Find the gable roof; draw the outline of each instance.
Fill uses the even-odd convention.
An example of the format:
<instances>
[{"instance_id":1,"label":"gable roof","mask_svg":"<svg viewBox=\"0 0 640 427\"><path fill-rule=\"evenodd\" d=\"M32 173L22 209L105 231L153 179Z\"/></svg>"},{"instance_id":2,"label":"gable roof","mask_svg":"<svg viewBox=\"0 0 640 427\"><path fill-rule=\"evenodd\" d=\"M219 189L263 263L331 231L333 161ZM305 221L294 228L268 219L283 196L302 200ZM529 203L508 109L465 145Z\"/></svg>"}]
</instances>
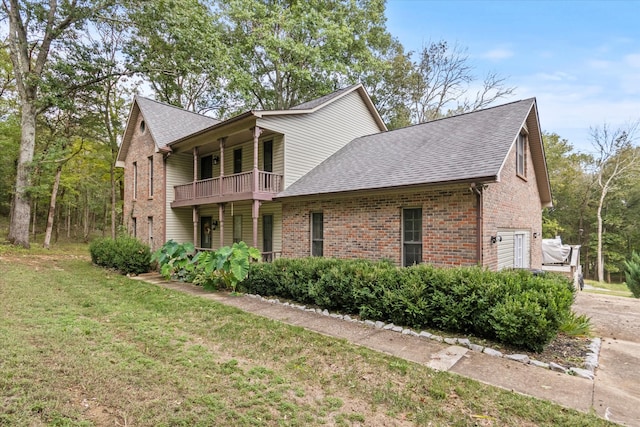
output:
<instances>
[{"instance_id":1,"label":"gable roof","mask_svg":"<svg viewBox=\"0 0 640 427\"><path fill-rule=\"evenodd\" d=\"M355 139L279 194L278 197L287 197L400 187L414 185L469 181L489 182L498 180L507 156L524 124L529 128L532 159L535 165L541 199L545 205L550 203L551 196L539 127L535 97L495 107L433 121L396 130L366 136Z\"/></svg>"},{"instance_id":2,"label":"gable roof","mask_svg":"<svg viewBox=\"0 0 640 427\"><path fill-rule=\"evenodd\" d=\"M359 83L336 91L318 98L284 110L250 110L228 119L224 121L220 121L200 130L175 139L167 144L170 146L180 143L191 138L226 126L246 119L267 117L272 116L279 116L302 115L313 113L318 110L353 92L357 92L360 96L371 115L381 131L386 131L387 129L385 124L363 85Z\"/></svg>"},{"instance_id":3,"label":"gable roof","mask_svg":"<svg viewBox=\"0 0 640 427\"><path fill-rule=\"evenodd\" d=\"M131 109L117 159L118 163L123 162L125 158L134 133L138 115L141 113L158 151L165 149L171 142L209 127L221 121L171 105L136 95Z\"/></svg>"}]
</instances>

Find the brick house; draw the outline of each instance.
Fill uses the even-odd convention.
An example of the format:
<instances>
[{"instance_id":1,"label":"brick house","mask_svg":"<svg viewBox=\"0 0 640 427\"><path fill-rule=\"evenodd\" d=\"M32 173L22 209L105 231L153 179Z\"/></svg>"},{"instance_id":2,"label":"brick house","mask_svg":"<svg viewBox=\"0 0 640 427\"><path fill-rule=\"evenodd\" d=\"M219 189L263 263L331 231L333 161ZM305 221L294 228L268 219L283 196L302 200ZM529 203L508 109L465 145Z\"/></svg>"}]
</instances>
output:
<instances>
[{"instance_id":1,"label":"brick house","mask_svg":"<svg viewBox=\"0 0 640 427\"><path fill-rule=\"evenodd\" d=\"M364 135L386 131L386 127L362 85L357 84L286 110L273 111L251 110L223 122L138 96L134 99L117 159L116 166L124 168L124 226L134 235L156 249L169 239L181 242L191 241L199 248L216 248L242 240L260 249L268 260L283 253L282 228L282 205L275 196L352 140Z\"/></svg>"},{"instance_id":2,"label":"brick house","mask_svg":"<svg viewBox=\"0 0 640 427\"><path fill-rule=\"evenodd\" d=\"M205 123L188 116L162 119L160 126L177 126L184 135L171 134L164 146L150 144L139 125L144 119L150 129L156 129L155 119L164 116L155 110L166 111L175 108L136 97L117 163L125 168L125 214L127 227L143 240L150 239L156 248L164 240L194 241L198 247L215 248L241 239L261 249L267 260L275 256L295 257L317 255L346 258L388 259L402 266L424 261L438 266L481 265L494 270L508 267L541 268L541 209L551 205L551 195L535 99L529 99L388 132L362 85L355 85L285 111L250 111L223 122ZM148 149L155 150L157 175L162 177L153 200L144 207L136 200L147 195L140 192L141 167L149 155ZM137 166L138 198L133 197ZM156 117L145 111L149 106ZM139 228L142 220L148 227Z\"/></svg>"}]
</instances>

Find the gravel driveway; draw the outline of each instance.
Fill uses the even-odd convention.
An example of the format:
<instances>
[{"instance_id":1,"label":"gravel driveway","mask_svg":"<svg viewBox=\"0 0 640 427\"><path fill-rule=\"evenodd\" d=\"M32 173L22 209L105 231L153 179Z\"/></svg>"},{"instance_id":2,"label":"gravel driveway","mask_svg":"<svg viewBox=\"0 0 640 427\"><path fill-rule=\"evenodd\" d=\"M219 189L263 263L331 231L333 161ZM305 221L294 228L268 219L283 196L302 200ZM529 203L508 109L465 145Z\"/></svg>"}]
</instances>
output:
<instances>
[{"instance_id":1,"label":"gravel driveway","mask_svg":"<svg viewBox=\"0 0 640 427\"><path fill-rule=\"evenodd\" d=\"M640 299L629 298L584 292L579 292L573 307L576 312L581 314L585 314L590 317L594 328L594 333L598 336L640 343Z\"/></svg>"}]
</instances>

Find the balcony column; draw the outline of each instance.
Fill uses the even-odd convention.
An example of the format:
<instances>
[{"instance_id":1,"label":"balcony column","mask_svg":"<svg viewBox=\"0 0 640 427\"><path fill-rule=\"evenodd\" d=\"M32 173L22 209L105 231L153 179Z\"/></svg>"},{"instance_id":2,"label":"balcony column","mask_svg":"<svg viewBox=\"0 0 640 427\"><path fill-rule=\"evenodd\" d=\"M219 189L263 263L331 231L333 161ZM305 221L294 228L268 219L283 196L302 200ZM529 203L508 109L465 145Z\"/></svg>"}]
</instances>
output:
<instances>
[{"instance_id":1,"label":"balcony column","mask_svg":"<svg viewBox=\"0 0 640 427\"><path fill-rule=\"evenodd\" d=\"M193 220L193 240L194 246L198 247L199 228L198 226L199 224L198 206L193 206L192 210Z\"/></svg>"},{"instance_id":2,"label":"balcony column","mask_svg":"<svg viewBox=\"0 0 640 427\"><path fill-rule=\"evenodd\" d=\"M253 224L253 247L258 247L258 224L260 201L258 200L253 200L252 218Z\"/></svg>"},{"instance_id":3,"label":"balcony column","mask_svg":"<svg viewBox=\"0 0 640 427\"><path fill-rule=\"evenodd\" d=\"M263 131L260 127L256 126L253 129L253 188L253 192L259 191L259 184L258 163L258 159L259 137Z\"/></svg>"},{"instance_id":4,"label":"balcony column","mask_svg":"<svg viewBox=\"0 0 640 427\"><path fill-rule=\"evenodd\" d=\"M224 247L224 220L225 204L223 203L218 204L219 210L219 223L220 243L220 247Z\"/></svg>"},{"instance_id":5,"label":"balcony column","mask_svg":"<svg viewBox=\"0 0 640 427\"><path fill-rule=\"evenodd\" d=\"M227 138L228 137L222 137L218 139L220 150L220 177L221 179L224 175L224 157L225 145Z\"/></svg>"},{"instance_id":6,"label":"balcony column","mask_svg":"<svg viewBox=\"0 0 640 427\"><path fill-rule=\"evenodd\" d=\"M193 151L193 181L192 196L195 200L196 196L196 183L198 179L198 171L199 155L198 148L194 146Z\"/></svg>"}]
</instances>

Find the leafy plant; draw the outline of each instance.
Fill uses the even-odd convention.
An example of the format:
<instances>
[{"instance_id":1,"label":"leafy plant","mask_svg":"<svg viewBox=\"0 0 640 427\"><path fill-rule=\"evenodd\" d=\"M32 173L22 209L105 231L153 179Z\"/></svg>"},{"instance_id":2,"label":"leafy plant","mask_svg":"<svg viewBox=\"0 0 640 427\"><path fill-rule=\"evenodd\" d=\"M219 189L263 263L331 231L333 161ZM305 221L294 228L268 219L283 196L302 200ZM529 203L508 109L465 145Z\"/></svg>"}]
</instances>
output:
<instances>
[{"instance_id":1,"label":"leafy plant","mask_svg":"<svg viewBox=\"0 0 640 427\"><path fill-rule=\"evenodd\" d=\"M629 289L632 293L635 298L640 298L640 255L634 251L632 255L630 260L624 262L625 268L625 272L626 284Z\"/></svg>"},{"instance_id":2,"label":"leafy plant","mask_svg":"<svg viewBox=\"0 0 640 427\"><path fill-rule=\"evenodd\" d=\"M231 247L227 246L221 248L214 252L200 252L193 258L192 262L197 265L196 269L197 273L197 281L202 282L199 284L215 284L220 281L228 288L235 292L238 284L248 276L251 260L258 261L261 256L260 251L256 248L248 246L245 242L241 242L235 243Z\"/></svg>"},{"instance_id":3,"label":"leafy plant","mask_svg":"<svg viewBox=\"0 0 640 427\"><path fill-rule=\"evenodd\" d=\"M192 243L188 242L180 244L173 240L169 240L159 249L152 254L151 261L159 263L161 275L166 279L175 278L181 280L185 280L190 270L191 258L195 251L195 247Z\"/></svg>"},{"instance_id":4,"label":"leafy plant","mask_svg":"<svg viewBox=\"0 0 640 427\"><path fill-rule=\"evenodd\" d=\"M590 317L583 314L579 315L572 311L560 326L560 331L567 335L572 336L583 336L581 337L589 336L591 332L591 328Z\"/></svg>"}]
</instances>

